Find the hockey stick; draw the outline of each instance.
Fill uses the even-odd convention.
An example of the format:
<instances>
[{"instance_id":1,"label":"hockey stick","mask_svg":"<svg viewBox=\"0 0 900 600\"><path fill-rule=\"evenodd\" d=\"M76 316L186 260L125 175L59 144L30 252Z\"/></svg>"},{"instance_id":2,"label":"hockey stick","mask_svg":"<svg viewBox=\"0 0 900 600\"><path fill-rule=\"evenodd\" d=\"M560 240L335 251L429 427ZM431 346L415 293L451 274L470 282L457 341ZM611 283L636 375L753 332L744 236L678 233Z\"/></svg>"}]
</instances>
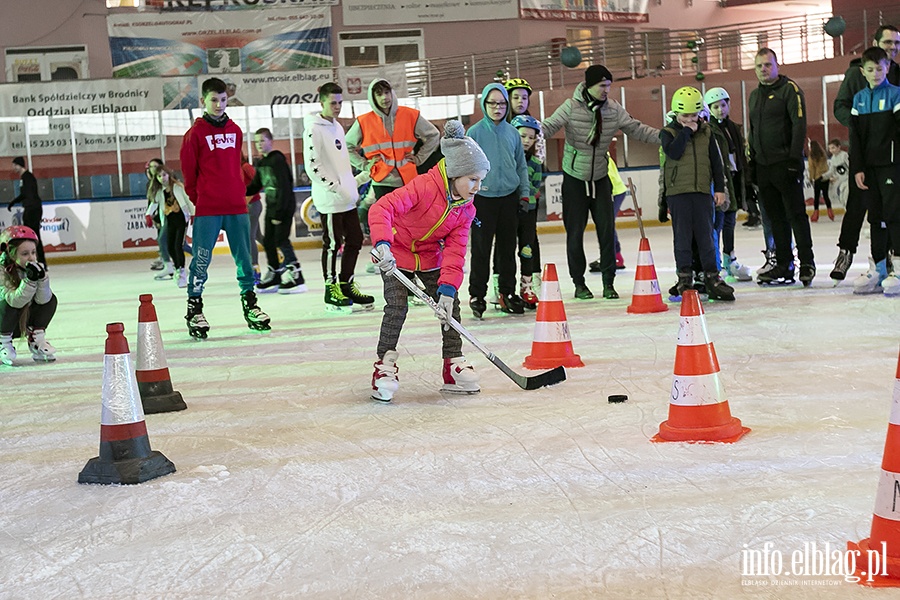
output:
<instances>
[{"instance_id":1,"label":"hockey stick","mask_svg":"<svg viewBox=\"0 0 900 600\"><path fill-rule=\"evenodd\" d=\"M499 358L481 343L451 315L448 320L449 325L479 350L491 362L520 387L525 390L533 390L559 383L566 380L566 372L564 367L560 366L548 371L532 376L524 376L515 372ZM417 297L428 305L436 312L438 308L437 303L401 272L395 269L391 274ZM372 255L378 259L377 253L373 250Z\"/></svg>"},{"instance_id":2,"label":"hockey stick","mask_svg":"<svg viewBox=\"0 0 900 600\"><path fill-rule=\"evenodd\" d=\"M646 238L641 212L637 202L636 194L636 190L631 177L628 177L627 180L628 181L627 185L631 193L636 218L638 222L642 239Z\"/></svg>"}]
</instances>

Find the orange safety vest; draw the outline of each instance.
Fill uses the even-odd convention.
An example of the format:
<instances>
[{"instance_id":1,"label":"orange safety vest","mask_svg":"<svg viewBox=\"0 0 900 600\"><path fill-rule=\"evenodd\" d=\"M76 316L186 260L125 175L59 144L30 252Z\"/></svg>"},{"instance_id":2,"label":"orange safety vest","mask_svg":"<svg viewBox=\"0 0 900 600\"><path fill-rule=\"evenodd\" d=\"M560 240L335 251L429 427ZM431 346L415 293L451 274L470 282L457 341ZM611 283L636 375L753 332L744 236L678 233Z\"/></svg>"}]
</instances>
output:
<instances>
[{"instance_id":1,"label":"orange safety vest","mask_svg":"<svg viewBox=\"0 0 900 600\"><path fill-rule=\"evenodd\" d=\"M380 155L382 159L373 165L370 174L374 182L382 182L396 167L405 185L418 175L415 164L406 158L406 154L413 151L417 142L415 135L415 128L420 112L408 107L398 106L394 121L393 136L386 130L381 116L373 111L360 116L358 119L362 133L361 147L367 160Z\"/></svg>"}]
</instances>

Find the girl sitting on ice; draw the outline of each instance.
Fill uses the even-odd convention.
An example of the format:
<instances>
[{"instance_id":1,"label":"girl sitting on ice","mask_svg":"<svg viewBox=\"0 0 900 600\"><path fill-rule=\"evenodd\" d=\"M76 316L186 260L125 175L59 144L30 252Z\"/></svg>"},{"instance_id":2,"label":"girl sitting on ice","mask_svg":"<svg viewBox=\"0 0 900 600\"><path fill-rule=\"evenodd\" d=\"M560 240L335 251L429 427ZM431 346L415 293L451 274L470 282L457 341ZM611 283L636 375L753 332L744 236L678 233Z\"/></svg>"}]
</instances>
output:
<instances>
[{"instance_id":1,"label":"girl sitting on ice","mask_svg":"<svg viewBox=\"0 0 900 600\"><path fill-rule=\"evenodd\" d=\"M57 299L50 289L49 277L45 266L37 261L37 249L38 237L32 229L26 226L16 225L7 228L0 233L0 308L0 363L11 366L17 355L12 340L25 334L34 360L38 362L50 362L55 360L55 348L45 340L45 330L52 319L57 307Z\"/></svg>"},{"instance_id":2,"label":"girl sitting on ice","mask_svg":"<svg viewBox=\"0 0 900 600\"><path fill-rule=\"evenodd\" d=\"M426 293L437 300L436 316L443 324L443 391L474 393L480 391L477 374L462 354L462 340L458 332L446 325L450 316L458 321L460 317L458 291L463 281L463 269L470 230L475 214L474 199L491 165L477 142L465 136L462 124L452 119L446 123L441 148L444 158L434 167L402 187L382 197L370 208L368 217L372 238L378 257L376 263L382 273L386 303L372 379L372 399L388 403L398 389L397 346L408 308L406 287L392 275L397 268L410 279L414 273L424 285Z\"/></svg>"}]
</instances>

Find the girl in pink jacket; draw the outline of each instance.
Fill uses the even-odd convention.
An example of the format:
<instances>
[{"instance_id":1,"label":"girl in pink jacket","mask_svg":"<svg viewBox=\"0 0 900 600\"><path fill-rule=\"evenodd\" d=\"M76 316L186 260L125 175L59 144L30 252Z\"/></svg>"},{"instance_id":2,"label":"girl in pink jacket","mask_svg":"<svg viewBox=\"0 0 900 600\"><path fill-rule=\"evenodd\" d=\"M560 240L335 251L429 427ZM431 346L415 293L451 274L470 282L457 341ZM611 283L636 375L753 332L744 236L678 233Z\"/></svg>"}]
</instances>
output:
<instances>
[{"instance_id":1,"label":"girl in pink jacket","mask_svg":"<svg viewBox=\"0 0 900 600\"><path fill-rule=\"evenodd\" d=\"M446 324L449 317L460 320L458 291L463 281L463 269L471 224L475 216L474 197L491 166L476 141L465 136L462 124L452 119L446 123L441 148L444 158L434 167L402 187L380 198L370 209L368 216L372 240L379 257L376 261L384 281L385 306L372 379L372 399L389 403L398 388L397 345L408 310L407 289L392 275L397 268L410 279L415 273L438 304L436 315L442 323L443 391L475 393L480 391L477 374L462 354L461 336Z\"/></svg>"}]
</instances>

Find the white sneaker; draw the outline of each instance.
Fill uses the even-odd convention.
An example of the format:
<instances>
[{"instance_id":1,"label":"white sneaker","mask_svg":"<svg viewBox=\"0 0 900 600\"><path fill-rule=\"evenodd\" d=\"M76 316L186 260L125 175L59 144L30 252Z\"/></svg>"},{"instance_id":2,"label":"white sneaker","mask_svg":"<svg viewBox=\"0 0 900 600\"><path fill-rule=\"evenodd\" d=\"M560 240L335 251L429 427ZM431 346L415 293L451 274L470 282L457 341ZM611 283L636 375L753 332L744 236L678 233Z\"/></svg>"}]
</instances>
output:
<instances>
[{"instance_id":1,"label":"white sneaker","mask_svg":"<svg viewBox=\"0 0 900 600\"><path fill-rule=\"evenodd\" d=\"M32 330L28 332L28 345L35 362L51 362L55 361L55 349L45 338L45 330Z\"/></svg>"},{"instance_id":2,"label":"white sneaker","mask_svg":"<svg viewBox=\"0 0 900 600\"><path fill-rule=\"evenodd\" d=\"M868 272L861 275L856 278L853 283L854 288L853 293L859 295L883 293L882 280L878 273L873 259L869 256L869 268Z\"/></svg>"},{"instance_id":3,"label":"white sneaker","mask_svg":"<svg viewBox=\"0 0 900 600\"><path fill-rule=\"evenodd\" d=\"M398 372L399 370L396 364L399 355L397 351L391 350L385 353L383 359L374 363L374 370L372 378L372 390L371 397L375 400L386 403L391 401L394 394L399 388Z\"/></svg>"},{"instance_id":4,"label":"white sneaker","mask_svg":"<svg viewBox=\"0 0 900 600\"><path fill-rule=\"evenodd\" d=\"M445 391L466 393L470 394L480 392L480 387L478 383L478 376L473 367L463 355L459 357L444 359L443 376L444 383L441 389Z\"/></svg>"},{"instance_id":5,"label":"white sneaker","mask_svg":"<svg viewBox=\"0 0 900 600\"><path fill-rule=\"evenodd\" d=\"M188 275L186 270L183 266L179 271L179 274L177 282L177 287L182 289L187 287L188 283Z\"/></svg>"},{"instance_id":6,"label":"white sneaker","mask_svg":"<svg viewBox=\"0 0 900 600\"><path fill-rule=\"evenodd\" d=\"M2 334L0 337L0 363L7 365L12 365L16 358L16 351L13 343L11 334Z\"/></svg>"},{"instance_id":7,"label":"white sneaker","mask_svg":"<svg viewBox=\"0 0 900 600\"><path fill-rule=\"evenodd\" d=\"M900 276L896 273L891 273L888 277L883 280L881 284L883 289L884 296L900 296Z\"/></svg>"}]
</instances>

